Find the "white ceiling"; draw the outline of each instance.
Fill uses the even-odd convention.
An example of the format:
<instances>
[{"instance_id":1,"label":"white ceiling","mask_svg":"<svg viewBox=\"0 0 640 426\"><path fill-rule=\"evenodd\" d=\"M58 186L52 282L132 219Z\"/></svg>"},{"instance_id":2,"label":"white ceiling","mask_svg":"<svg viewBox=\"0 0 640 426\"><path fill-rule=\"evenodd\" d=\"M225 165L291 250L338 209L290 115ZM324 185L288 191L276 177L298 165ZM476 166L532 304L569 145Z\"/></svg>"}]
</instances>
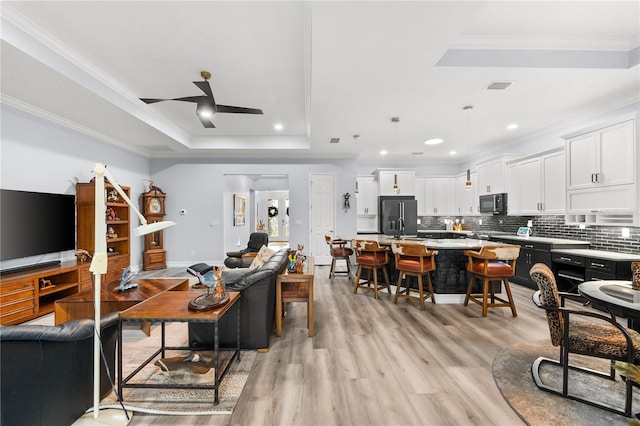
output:
<instances>
[{"instance_id":1,"label":"white ceiling","mask_svg":"<svg viewBox=\"0 0 640 426\"><path fill-rule=\"evenodd\" d=\"M640 86L639 59L640 1L512 1L508 2L416 1L253 1L82 1L2 1L1 54L2 102L49 119L149 157L226 157L357 158L360 163L415 164L429 162L461 162L482 152L565 123L639 101ZM142 103L138 98L176 98L203 94L192 82L200 79L200 70L211 71L214 97L222 104L263 109L264 115L218 114L213 118L216 129L205 129L195 115L195 104L182 102ZM505 92L485 89L493 81L515 82ZM427 148L423 141L435 137L443 138L445 143ZM518 130L506 131L509 123L519 123ZM383 159L378 152L384 148L390 152ZM281 123L285 129L276 132L274 123ZM462 110L465 105L474 106L470 114ZM339 144L329 144L330 138L340 138ZM391 117L399 117L399 123L391 124Z\"/></svg>"}]
</instances>

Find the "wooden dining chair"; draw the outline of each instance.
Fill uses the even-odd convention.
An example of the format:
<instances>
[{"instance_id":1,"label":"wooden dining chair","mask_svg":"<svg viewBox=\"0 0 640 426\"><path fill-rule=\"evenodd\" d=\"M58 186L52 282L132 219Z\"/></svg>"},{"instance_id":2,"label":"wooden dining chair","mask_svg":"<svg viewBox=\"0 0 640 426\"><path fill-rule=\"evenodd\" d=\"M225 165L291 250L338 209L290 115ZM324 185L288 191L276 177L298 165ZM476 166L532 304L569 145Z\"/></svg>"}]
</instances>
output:
<instances>
[{"instance_id":1,"label":"wooden dining chair","mask_svg":"<svg viewBox=\"0 0 640 426\"><path fill-rule=\"evenodd\" d=\"M518 316L509 284L508 278L512 277L515 273L516 262L520 251L520 246L514 245L484 245L479 252L465 249L464 253L468 258L466 270L469 275L469 280L464 302L465 307L470 300L482 306L482 316L486 318L489 307L510 307L513 317ZM497 296L493 283L500 282L504 285L508 300ZM476 279L482 280L482 294L474 294L473 291Z\"/></svg>"},{"instance_id":2,"label":"wooden dining chair","mask_svg":"<svg viewBox=\"0 0 640 426\"><path fill-rule=\"evenodd\" d=\"M358 267L353 291L356 295L358 288L369 290L374 292L374 298L378 299L379 286L386 287L390 295L391 293L390 283L387 270L386 268L390 261L389 252L389 247L381 247L377 241L373 240L365 240L353 239L352 246L354 250ZM382 270L384 278L384 284L378 284L378 271ZM363 270L367 270L367 280L362 284L360 281ZM373 287L370 279L373 272Z\"/></svg>"},{"instance_id":3,"label":"wooden dining chair","mask_svg":"<svg viewBox=\"0 0 640 426\"><path fill-rule=\"evenodd\" d=\"M347 274L349 280L352 280L351 269L351 263L350 256L354 253L353 249L346 247L348 241L340 239L332 239L330 235L325 235L325 240L329 248L332 259L329 276L331 283L333 283L333 279L336 274ZM344 260L346 264L346 271L340 271L336 270L336 264L337 260Z\"/></svg>"},{"instance_id":4,"label":"wooden dining chair","mask_svg":"<svg viewBox=\"0 0 640 426\"><path fill-rule=\"evenodd\" d=\"M436 269L435 257L438 252L428 250L426 246L421 244L394 241L392 244L392 251L395 257L395 267L398 272L398 280L394 299L393 303L396 304L399 297L416 300L419 300L421 310L425 310L425 300L431 298L432 303L436 303L430 272ZM418 288L412 288L410 281L410 277L416 277ZM428 290L426 293L423 288L423 278L425 276ZM405 290L401 291L403 278L405 278Z\"/></svg>"}]
</instances>

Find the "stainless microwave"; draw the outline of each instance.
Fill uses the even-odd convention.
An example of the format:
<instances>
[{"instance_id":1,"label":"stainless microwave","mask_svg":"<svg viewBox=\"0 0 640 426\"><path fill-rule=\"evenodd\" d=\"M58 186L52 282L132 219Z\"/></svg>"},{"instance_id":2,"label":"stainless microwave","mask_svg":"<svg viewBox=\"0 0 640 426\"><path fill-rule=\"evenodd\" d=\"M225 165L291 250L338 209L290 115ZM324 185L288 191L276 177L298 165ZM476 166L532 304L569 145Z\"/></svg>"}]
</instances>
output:
<instances>
[{"instance_id":1,"label":"stainless microwave","mask_svg":"<svg viewBox=\"0 0 640 426\"><path fill-rule=\"evenodd\" d=\"M496 194L482 195L479 198L479 209L481 213L503 214L507 214L507 193L500 193Z\"/></svg>"}]
</instances>

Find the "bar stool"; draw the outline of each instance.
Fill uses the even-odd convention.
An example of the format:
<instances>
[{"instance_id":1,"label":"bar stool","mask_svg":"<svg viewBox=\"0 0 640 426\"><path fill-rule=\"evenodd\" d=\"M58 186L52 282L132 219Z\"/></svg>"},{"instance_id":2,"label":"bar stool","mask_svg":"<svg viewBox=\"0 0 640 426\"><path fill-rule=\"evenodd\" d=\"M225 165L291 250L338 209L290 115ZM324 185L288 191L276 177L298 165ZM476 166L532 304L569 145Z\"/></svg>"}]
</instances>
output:
<instances>
[{"instance_id":1,"label":"bar stool","mask_svg":"<svg viewBox=\"0 0 640 426\"><path fill-rule=\"evenodd\" d=\"M469 299L482 306L482 316L486 318L488 307L510 307L514 317L517 316L516 308L509 285L508 278L513 276L515 272L516 262L519 255L520 246L514 245L502 245L494 246L484 245L479 252L468 250L464 251L464 255L468 256L467 271L470 275L469 282L464 301L464 306L468 305ZM503 283L508 297L508 301L500 298L495 295L495 287L491 283L497 281ZM482 294L472 294L475 279L482 279Z\"/></svg>"},{"instance_id":2,"label":"bar stool","mask_svg":"<svg viewBox=\"0 0 640 426\"><path fill-rule=\"evenodd\" d=\"M332 239L330 235L325 235L325 239L330 249L330 255L332 256L332 260L329 277L332 283L335 274L341 274L346 273L350 281L352 279L351 272L351 267L350 256L354 253L352 249L348 247L346 247L347 241L340 239ZM336 260L344 260L346 263L346 271L336 271Z\"/></svg>"},{"instance_id":3,"label":"bar stool","mask_svg":"<svg viewBox=\"0 0 640 426\"><path fill-rule=\"evenodd\" d=\"M386 283L379 286L386 287L390 295L391 291L386 265L389 263L389 248L380 246L377 241L371 240L361 240L353 239L352 246L355 251L356 259L358 266L357 274L355 280L353 293L356 294L359 287L360 288L373 291L376 299L378 298L378 292L379 288L378 279L378 270L382 269L383 275ZM360 279L363 269L368 271L367 281L361 284ZM371 287L371 272L373 272L373 287Z\"/></svg>"},{"instance_id":4,"label":"bar stool","mask_svg":"<svg viewBox=\"0 0 640 426\"><path fill-rule=\"evenodd\" d=\"M409 299L419 300L421 310L425 310L424 300L431 298L432 303L436 304L435 296L430 275L430 271L436 270L435 257L439 252L428 250L425 245L421 244L394 241L392 244L392 250L395 256L395 266L399 274L395 295L393 303L397 304L398 297L403 297ZM411 276L417 277L418 285L418 290L411 288L410 281ZM423 276L426 276L428 290L426 294L423 289ZM401 285L404 276L405 278L405 290L401 293ZM410 294L413 292L418 294Z\"/></svg>"}]
</instances>

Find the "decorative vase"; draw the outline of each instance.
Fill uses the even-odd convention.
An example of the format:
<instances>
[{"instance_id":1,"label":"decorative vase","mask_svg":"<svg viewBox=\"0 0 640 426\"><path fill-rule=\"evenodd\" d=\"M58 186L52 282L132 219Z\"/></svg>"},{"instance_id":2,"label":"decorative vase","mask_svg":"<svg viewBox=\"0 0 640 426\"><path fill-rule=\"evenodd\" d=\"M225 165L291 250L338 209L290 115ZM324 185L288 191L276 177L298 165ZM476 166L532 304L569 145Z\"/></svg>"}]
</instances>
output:
<instances>
[{"instance_id":1,"label":"decorative vase","mask_svg":"<svg viewBox=\"0 0 640 426\"><path fill-rule=\"evenodd\" d=\"M635 290L640 290L640 262L632 262L631 266L632 272L632 288Z\"/></svg>"}]
</instances>

